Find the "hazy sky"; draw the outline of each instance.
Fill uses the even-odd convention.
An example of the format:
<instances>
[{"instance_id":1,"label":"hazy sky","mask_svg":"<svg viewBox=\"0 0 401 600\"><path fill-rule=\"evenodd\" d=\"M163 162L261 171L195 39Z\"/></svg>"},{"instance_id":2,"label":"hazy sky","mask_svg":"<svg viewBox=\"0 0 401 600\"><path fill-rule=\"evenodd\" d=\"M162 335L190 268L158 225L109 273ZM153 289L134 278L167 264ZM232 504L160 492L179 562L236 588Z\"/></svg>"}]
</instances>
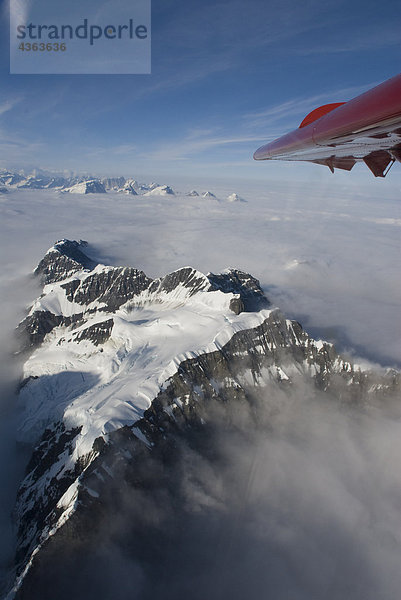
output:
<instances>
[{"instance_id":1,"label":"hazy sky","mask_svg":"<svg viewBox=\"0 0 401 600\"><path fill-rule=\"evenodd\" d=\"M1 37L0 136L1 166L65 169L111 174L160 173L258 177L265 178L282 172L285 177L312 176L321 168L314 165L275 165L255 163L251 158L253 151L261 144L296 127L310 110L326 102L347 100L399 72L400 46L399 26L401 6L398 0L387 0L382 11L375 0L307 0L206 0L200 1L152 0L152 75L9 75L9 41L7 9L3 5ZM369 181L372 175L359 165L351 175ZM393 170L393 177L400 177L398 164Z\"/></svg>"}]
</instances>

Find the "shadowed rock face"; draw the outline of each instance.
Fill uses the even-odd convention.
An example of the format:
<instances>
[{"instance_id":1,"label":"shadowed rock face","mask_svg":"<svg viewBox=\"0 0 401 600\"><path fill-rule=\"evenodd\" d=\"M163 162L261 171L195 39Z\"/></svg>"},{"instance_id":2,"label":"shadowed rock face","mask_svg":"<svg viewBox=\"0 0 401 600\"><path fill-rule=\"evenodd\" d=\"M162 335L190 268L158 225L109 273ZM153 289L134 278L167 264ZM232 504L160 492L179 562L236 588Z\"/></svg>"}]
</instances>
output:
<instances>
[{"instance_id":1,"label":"shadowed rock face","mask_svg":"<svg viewBox=\"0 0 401 600\"><path fill-rule=\"evenodd\" d=\"M68 327L72 325L83 324L83 314L76 314L71 316L65 317L61 315L56 315L48 311L35 311L18 325L16 332L19 339L22 352L30 350L42 343L46 335L59 326L63 326Z\"/></svg>"},{"instance_id":2,"label":"shadowed rock face","mask_svg":"<svg viewBox=\"0 0 401 600\"><path fill-rule=\"evenodd\" d=\"M212 288L228 293L239 294L242 302L243 310L249 312L261 310L268 307L270 303L264 294L260 286L260 282L250 275L236 269L232 269L222 274L208 274L208 278L212 285Z\"/></svg>"},{"instance_id":3,"label":"shadowed rock face","mask_svg":"<svg viewBox=\"0 0 401 600\"><path fill-rule=\"evenodd\" d=\"M190 267L185 267L165 276L164 277L153 282L149 289L152 292L164 292L169 293L176 289L180 284L188 290L190 296L201 290L207 291L211 288L207 277Z\"/></svg>"},{"instance_id":4,"label":"shadowed rock face","mask_svg":"<svg viewBox=\"0 0 401 600\"><path fill-rule=\"evenodd\" d=\"M105 303L105 311L112 312L147 289L151 281L142 271L128 267L117 267L103 272L95 273L89 276L76 288L75 292L70 293L73 302L83 305L87 305L93 302Z\"/></svg>"},{"instance_id":5,"label":"shadowed rock face","mask_svg":"<svg viewBox=\"0 0 401 600\"><path fill-rule=\"evenodd\" d=\"M34 272L34 274L39 276L43 284L51 283L63 280L82 269L91 270L98 264L81 251L87 246L87 242L83 241L72 241L64 239L56 243L44 257L40 262Z\"/></svg>"},{"instance_id":6,"label":"shadowed rock face","mask_svg":"<svg viewBox=\"0 0 401 600\"><path fill-rule=\"evenodd\" d=\"M185 483L189 463L199 461L214 473L224 468L225 459L219 444L222 434L247 439L257 430L269 436L270 420L280 399L295 397L299 388L312 395L318 391L326 400L352 406L368 401L376 402L399 392L399 375L395 371L382 375L358 369L338 355L332 345L313 341L297 322L288 320L276 309L267 313L258 326L237 331L222 346L191 358L183 357L174 374L165 379L141 418L97 438L88 453L76 460L75 445L83 428L68 427L61 412L58 420L48 426L36 444L18 495L15 515L20 536L15 571L20 575L35 552L31 567L16 595L17 600L52 599L56 588L59 600L73 596L79 600L112 597L128 597L129 591L106 588L112 580L92 582L93 573L106 566L98 548L115 545L146 572L157 573L158 568L170 570L174 564L168 557L176 553L185 564L185 533L203 513L195 517L188 506ZM270 305L258 281L250 275L236 270L205 276L189 266L152 281L141 271L128 267L94 269L95 262L83 254L79 243L63 241L56 251L48 252L45 264L36 270L38 275L48 277L62 288L68 302L78 304L83 310L72 317L36 310L21 323L19 331L25 331L31 346L39 349L48 334L57 330L77 344L92 342L92 352L102 352L111 335L120 307L146 293L149 302L160 303L165 296L184 289L181 300L217 290L234 296L229 307L236 315L244 311L258 312ZM133 598L165 597L156 584ZM43 377L27 381L26 386L35 386L45 394L50 381ZM107 318L83 327L90 315L107 312ZM199 599L208 589L193 590L193 597ZM87 377L86 390L97 382ZM209 521L216 514L205 511ZM187 568L195 569L190 557ZM72 274L78 277L64 282Z\"/></svg>"},{"instance_id":7,"label":"shadowed rock face","mask_svg":"<svg viewBox=\"0 0 401 600\"><path fill-rule=\"evenodd\" d=\"M73 341L79 342L84 339L91 341L95 346L105 343L109 338L114 324L114 320L112 318L90 326L73 335Z\"/></svg>"},{"instance_id":8,"label":"shadowed rock face","mask_svg":"<svg viewBox=\"0 0 401 600\"><path fill-rule=\"evenodd\" d=\"M104 178L102 179L102 183L104 186L106 190L121 189L126 183L126 181L124 177L116 177L112 178Z\"/></svg>"}]
</instances>

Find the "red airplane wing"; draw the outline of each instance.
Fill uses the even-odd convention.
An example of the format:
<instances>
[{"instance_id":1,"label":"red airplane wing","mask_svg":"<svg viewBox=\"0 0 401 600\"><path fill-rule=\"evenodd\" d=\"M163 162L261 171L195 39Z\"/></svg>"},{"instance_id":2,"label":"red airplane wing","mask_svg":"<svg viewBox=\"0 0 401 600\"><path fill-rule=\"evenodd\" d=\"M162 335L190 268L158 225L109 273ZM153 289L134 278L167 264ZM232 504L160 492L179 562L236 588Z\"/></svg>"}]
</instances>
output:
<instances>
[{"instance_id":1,"label":"red airplane wing","mask_svg":"<svg viewBox=\"0 0 401 600\"><path fill-rule=\"evenodd\" d=\"M296 160L307 161L328 166L333 173L336 167L350 171L357 161L363 161L376 177L384 177L395 160L401 161L401 73L391 79L345 103L329 104L316 109L306 116L298 129L258 149L254 154L254 160Z\"/></svg>"}]
</instances>

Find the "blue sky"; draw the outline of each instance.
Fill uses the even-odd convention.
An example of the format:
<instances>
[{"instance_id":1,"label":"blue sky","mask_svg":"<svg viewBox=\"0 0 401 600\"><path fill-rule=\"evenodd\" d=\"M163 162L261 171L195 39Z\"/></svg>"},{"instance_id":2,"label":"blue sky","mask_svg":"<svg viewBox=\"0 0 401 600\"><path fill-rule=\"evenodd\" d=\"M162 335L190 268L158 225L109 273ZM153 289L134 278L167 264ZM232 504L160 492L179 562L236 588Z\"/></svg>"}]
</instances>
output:
<instances>
[{"instance_id":1,"label":"blue sky","mask_svg":"<svg viewBox=\"0 0 401 600\"><path fill-rule=\"evenodd\" d=\"M252 178L312 176L326 177L319 166L278 163L255 163L251 155L258 146L296 127L310 110L326 102L346 100L400 72L400 0L387 0L382 10L376 0L327 1L315 0L205 0L201 1L152 0L152 75L9 75L8 24L7 7L3 4L1 40L0 135L1 166L83 171L101 174L145 175L150 174ZM352 174L340 173L340 177L360 177L367 180L373 176L360 166Z\"/></svg>"}]
</instances>

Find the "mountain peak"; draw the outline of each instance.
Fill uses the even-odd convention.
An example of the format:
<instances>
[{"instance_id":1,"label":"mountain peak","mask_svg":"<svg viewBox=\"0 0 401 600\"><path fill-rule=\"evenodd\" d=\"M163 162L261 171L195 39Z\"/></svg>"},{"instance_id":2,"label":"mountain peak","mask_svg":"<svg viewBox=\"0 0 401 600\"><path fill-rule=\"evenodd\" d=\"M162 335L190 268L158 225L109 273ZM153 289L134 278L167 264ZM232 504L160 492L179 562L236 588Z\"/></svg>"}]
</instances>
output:
<instances>
[{"instance_id":1,"label":"mountain peak","mask_svg":"<svg viewBox=\"0 0 401 600\"><path fill-rule=\"evenodd\" d=\"M208 277L213 289L220 290L226 293L238 294L242 305L242 310L249 312L259 311L270 306L270 301L266 298L258 280L249 274L236 269L228 269L219 274L208 273Z\"/></svg>"},{"instance_id":2,"label":"mountain peak","mask_svg":"<svg viewBox=\"0 0 401 600\"><path fill-rule=\"evenodd\" d=\"M232 193L227 197L227 201L230 202L244 202L246 201L242 198L236 193Z\"/></svg>"},{"instance_id":3,"label":"mountain peak","mask_svg":"<svg viewBox=\"0 0 401 600\"><path fill-rule=\"evenodd\" d=\"M161 185L153 187L152 185L150 190L143 195L147 196L160 196L175 195L175 193L171 187L167 185Z\"/></svg>"},{"instance_id":4,"label":"mountain peak","mask_svg":"<svg viewBox=\"0 0 401 600\"><path fill-rule=\"evenodd\" d=\"M87 256L82 250L87 247L88 243L83 240L78 241L63 239L56 242L47 252L34 271L35 275L40 276L43 283L46 284L64 280L82 269L91 270L95 267L97 263Z\"/></svg>"},{"instance_id":5,"label":"mountain peak","mask_svg":"<svg viewBox=\"0 0 401 600\"><path fill-rule=\"evenodd\" d=\"M91 179L89 180L85 180L65 189L64 191L67 192L80 194L99 193L106 193L106 189L102 182L96 179Z\"/></svg>"}]
</instances>

